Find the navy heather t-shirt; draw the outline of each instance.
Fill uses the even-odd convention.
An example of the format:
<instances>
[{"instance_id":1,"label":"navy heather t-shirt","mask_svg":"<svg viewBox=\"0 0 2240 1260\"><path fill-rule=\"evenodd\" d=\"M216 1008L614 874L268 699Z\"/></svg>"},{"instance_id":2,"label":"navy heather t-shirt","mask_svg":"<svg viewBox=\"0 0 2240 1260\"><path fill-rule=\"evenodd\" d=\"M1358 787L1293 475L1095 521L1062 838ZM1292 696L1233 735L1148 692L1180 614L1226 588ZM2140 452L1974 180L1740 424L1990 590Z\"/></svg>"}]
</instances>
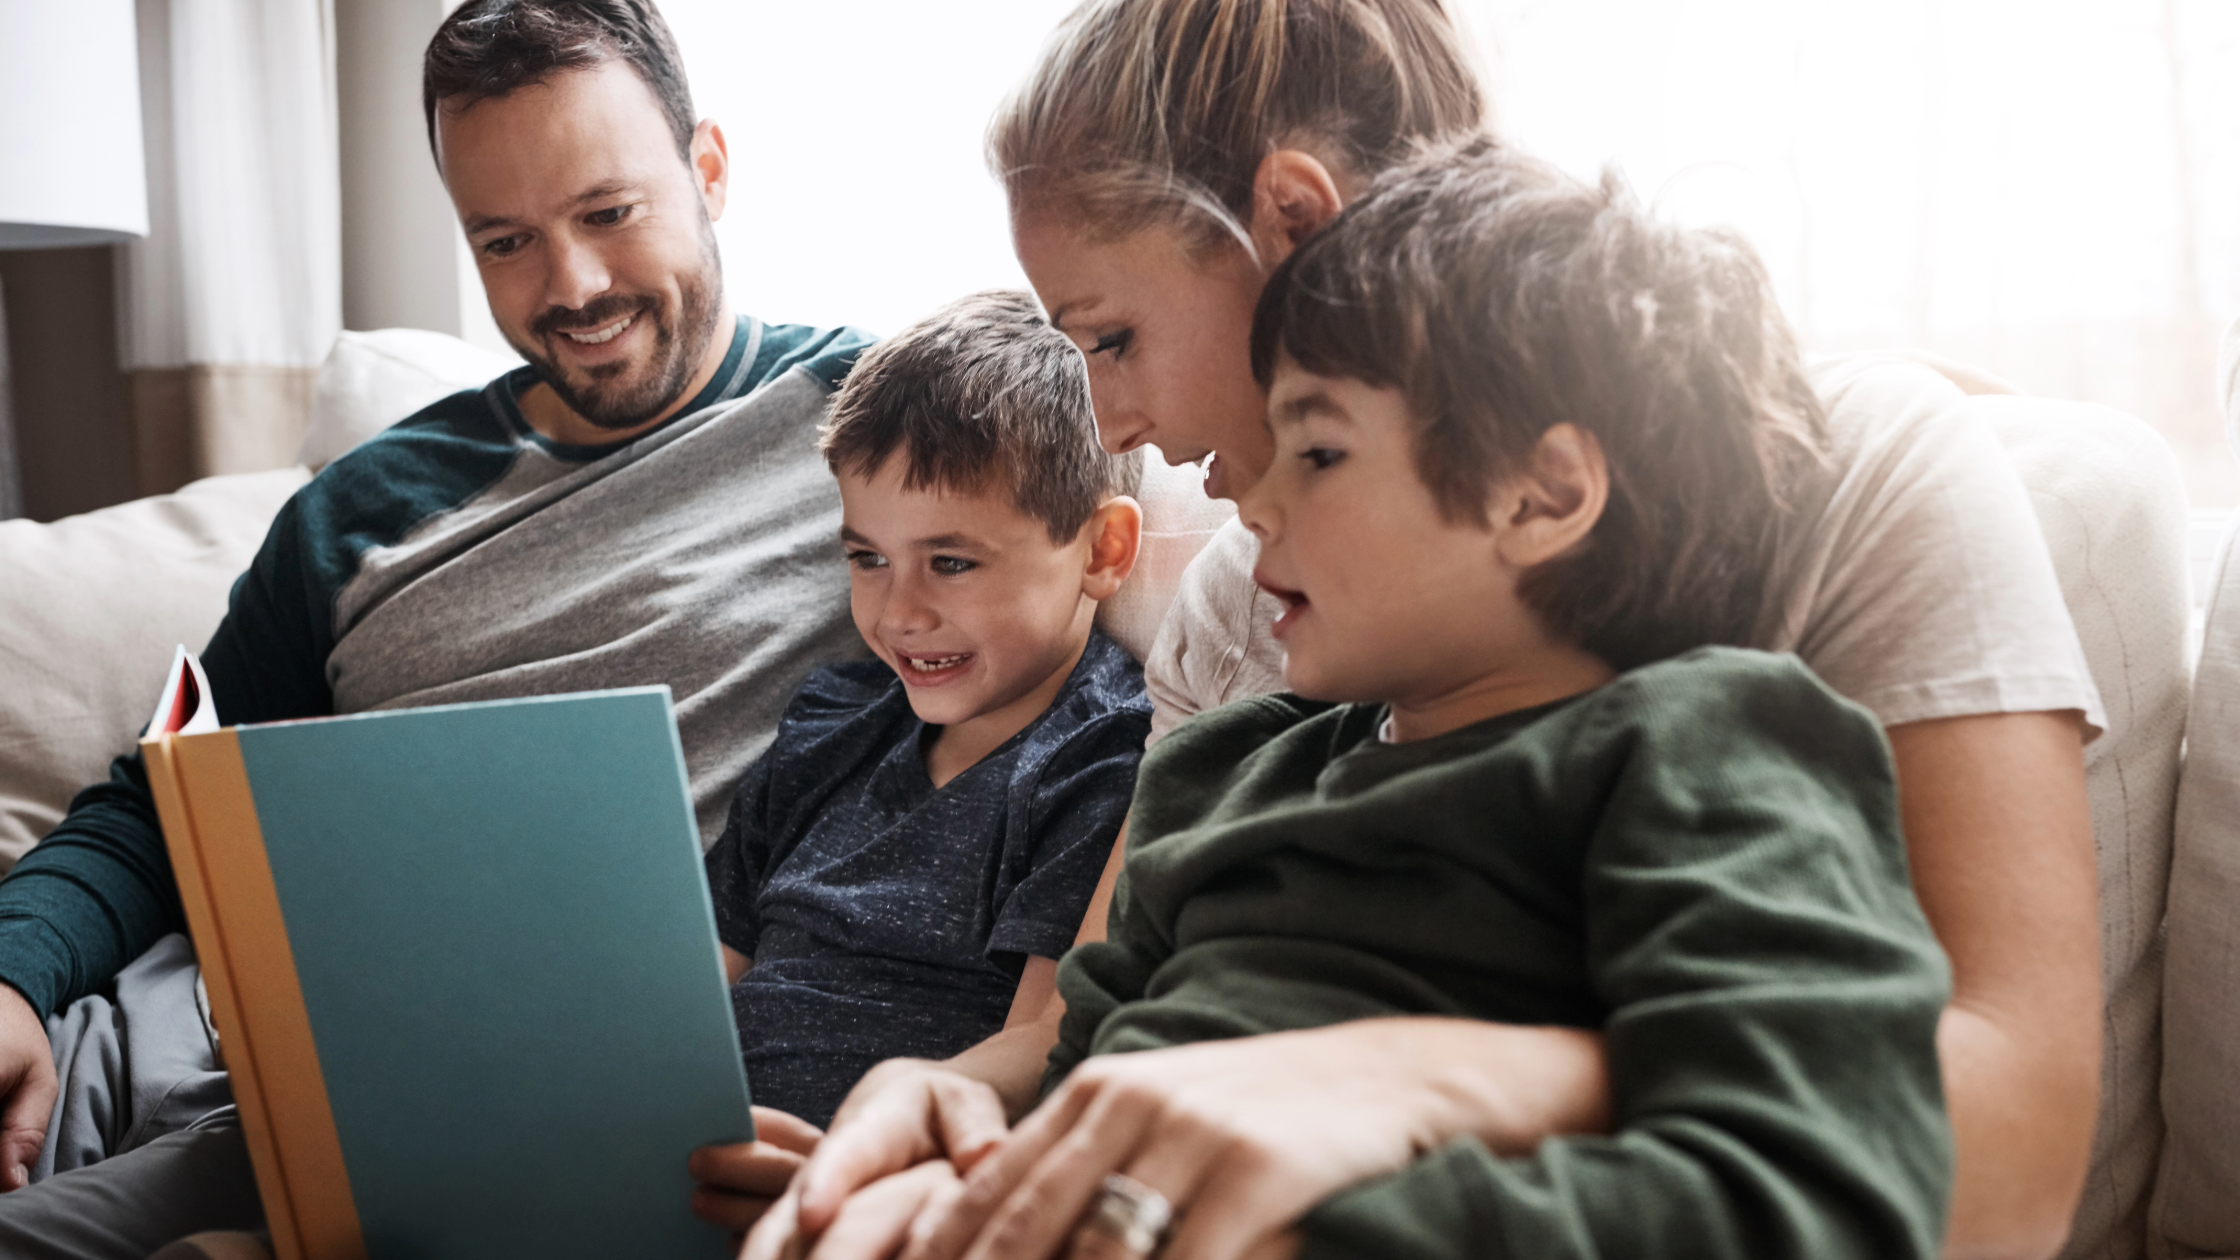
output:
<instances>
[{"instance_id":1,"label":"navy heather t-shirt","mask_svg":"<svg viewBox=\"0 0 2240 1260\"><path fill-rule=\"evenodd\" d=\"M877 1062L894 1057L947 1058L1002 1029L1026 956L1057 957L1072 945L1127 810L1150 719L1138 665L1112 641L1094 632L1080 661L1046 713L937 791L925 768L922 749L928 729L912 712L901 680L875 658L819 670L794 695L768 751L746 775L707 866L721 941L755 960L732 994L754 1100L824 1126L852 1086Z\"/></svg>"}]
</instances>

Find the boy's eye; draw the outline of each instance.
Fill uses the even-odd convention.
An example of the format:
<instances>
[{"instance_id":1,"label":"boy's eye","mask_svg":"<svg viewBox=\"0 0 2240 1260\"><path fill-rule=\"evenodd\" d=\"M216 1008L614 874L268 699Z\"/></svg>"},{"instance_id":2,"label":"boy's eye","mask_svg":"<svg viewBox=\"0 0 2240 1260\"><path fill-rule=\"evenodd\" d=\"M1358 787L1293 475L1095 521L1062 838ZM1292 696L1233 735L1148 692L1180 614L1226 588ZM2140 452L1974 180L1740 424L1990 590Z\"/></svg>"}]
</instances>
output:
<instances>
[{"instance_id":1,"label":"boy's eye","mask_svg":"<svg viewBox=\"0 0 2240 1260\"><path fill-rule=\"evenodd\" d=\"M849 564L860 570L871 570L884 567L887 563L885 557L876 552L864 549L849 549L846 553L846 559Z\"/></svg>"},{"instance_id":2,"label":"boy's eye","mask_svg":"<svg viewBox=\"0 0 2240 1260\"><path fill-rule=\"evenodd\" d=\"M1122 329L1104 335L1094 344L1088 353L1092 355L1110 352L1116 359L1132 345L1133 329Z\"/></svg>"},{"instance_id":3,"label":"boy's eye","mask_svg":"<svg viewBox=\"0 0 2240 1260\"><path fill-rule=\"evenodd\" d=\"M1345 452L1331 448L1313 447L1301 452L1300 457L1317 470L1326 470L1345 459Z\"/></svg>"},{"instance_id":4,"label":"boy's eye","mask_svg":"<svg viewBox=\"0 0 2240 1260\"><path fill-rule=\"evenodd\" d=\"M930 566L935 573L947 576L959 575L977 567L976 563L961 557L938 555L931 559Z\"/></svg>"},{"instance_id":5,"label":"boy's eye","mask_svg":"<svg viewBox=\"0 0 2240 1260\"><path fill-rule=\"evenodd\" d=\"M587 221L597 226L615 226L629 216L632 206L623 205L600 210L587 215Z\"/></svg>"}]
</instances>

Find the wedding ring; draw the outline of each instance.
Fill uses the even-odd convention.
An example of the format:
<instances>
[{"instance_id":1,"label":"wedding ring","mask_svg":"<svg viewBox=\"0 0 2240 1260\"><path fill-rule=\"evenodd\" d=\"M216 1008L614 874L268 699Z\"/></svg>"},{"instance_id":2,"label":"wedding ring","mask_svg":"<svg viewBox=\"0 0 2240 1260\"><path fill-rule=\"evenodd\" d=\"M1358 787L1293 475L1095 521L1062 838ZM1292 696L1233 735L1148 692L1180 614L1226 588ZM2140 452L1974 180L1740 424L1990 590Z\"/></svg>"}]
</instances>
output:
<instances>
[{"instance_id":1,"label":"wedding ring","mask_svg":"<svg viewBox=\"0 0 2240 1260\"><path fill-rule=\"evenodd\" d=\"M1148 1260L1155 1255L1173 1219L1172 1205L1160 1192L1120 1173L1105 1177L1101 1196L1077 1230L1069 1254L1075 1260Z\"/></svg>"}]
</instances>

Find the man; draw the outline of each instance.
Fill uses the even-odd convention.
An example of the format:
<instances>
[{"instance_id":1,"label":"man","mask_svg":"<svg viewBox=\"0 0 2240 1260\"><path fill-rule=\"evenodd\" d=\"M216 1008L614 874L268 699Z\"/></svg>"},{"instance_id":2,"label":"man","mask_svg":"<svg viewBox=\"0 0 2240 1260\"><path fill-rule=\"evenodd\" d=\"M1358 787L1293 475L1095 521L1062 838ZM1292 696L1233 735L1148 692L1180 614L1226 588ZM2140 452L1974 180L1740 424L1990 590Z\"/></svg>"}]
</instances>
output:
<instances>
[{"instance_id":1,"label":"man","mask_svg":"<svg viewBox=\"0 0 2240 1260\"><path fill-rule=\"evenodd\" d=\"M814 666L857 653L835 551L840 501L813 441L826 398L868 339L856 331L768 325L730 312L710 224L724 209L730 170L722 131L695 116L671 35L648 0L472 0L449 17L427 51L424 90L432 148L480 268L498 326L531 366L433 405L328 468L281 512L203 657L222 719L237 723L661 682L672 687L702 831L712 840L732 786L772 733L786 697ZM69 816L0 883L0 1177L0 1255L140 1256L198 1229L255 1227L262 1213L199 1001L178 896L137 755L75 800Z\"/></svg>"}]
</instances>

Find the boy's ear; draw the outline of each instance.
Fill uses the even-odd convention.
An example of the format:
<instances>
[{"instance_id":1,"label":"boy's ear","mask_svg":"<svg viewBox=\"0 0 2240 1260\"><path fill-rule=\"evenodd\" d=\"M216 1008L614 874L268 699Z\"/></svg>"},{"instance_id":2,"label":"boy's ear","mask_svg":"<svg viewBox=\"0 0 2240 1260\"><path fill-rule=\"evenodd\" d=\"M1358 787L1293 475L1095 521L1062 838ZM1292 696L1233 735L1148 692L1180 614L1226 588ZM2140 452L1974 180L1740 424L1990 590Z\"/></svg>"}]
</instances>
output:
<instances>
[{"instance_id":1,"label":"boy's ear","mask_svg":"<svg viewBox=\"0 0 2240 1260\"><path fill-rule=\"evenodd\" d=\"M1251 222L1247 226L1262 269L1271 271L1344 208L1345 197L1332 170L1313 154L1296 148L1281 148L1264 157L1255 172Z\"/></svg>"},{"instance_id":2,"label":"boy's ear","mask_svg":"<svg viewBox=\"0 0 2240 1260\"><path fill-rule=\"evenodd\" d=\"M1570 423L1554 425L1542 434L1524 468L1497 491L1491 515L1499 537L1497 545L1503 561L1522 570L1560 557L1587 537L1607 506L1610 478L1602 447L1592 434Z\"/></svg>"},{"instance_id":3,"label":"boy's ear","mask_svg":"<svg viewBox=\"0 0 2240 1260\"><path fill-rule=\"evenodd\" d=\"M1125 495L1113 497L1100 506L1083 528L1091 541L1083 582L1083 593L1093 600L1101 602L1115 594L1131 572L1137 559L1141 540L1142 510L1136 500Z\"/></svg>"}]
</instances>

